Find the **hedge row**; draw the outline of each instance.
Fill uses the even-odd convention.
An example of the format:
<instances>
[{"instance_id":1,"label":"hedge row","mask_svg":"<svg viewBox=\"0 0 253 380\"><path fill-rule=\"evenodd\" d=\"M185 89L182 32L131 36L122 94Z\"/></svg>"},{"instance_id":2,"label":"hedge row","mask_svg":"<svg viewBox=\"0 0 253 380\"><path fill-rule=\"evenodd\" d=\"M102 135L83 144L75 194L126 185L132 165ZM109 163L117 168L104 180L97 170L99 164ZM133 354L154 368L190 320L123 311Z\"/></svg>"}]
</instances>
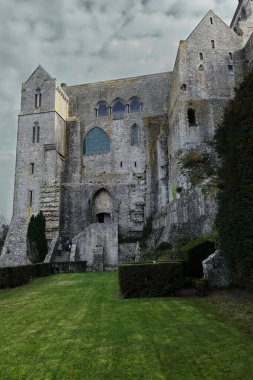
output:
<instances>
[{"instance_id":1,"label":"hedge row","mask_svg":"<svg viewBox=\"0 0 253 380\"><path fill-rule=\"evenodd\" d=\"M121 293L124 298L137 297L160 297L172 294L183 286L183 277L182 262L163 262L165 263L146 264L148 263L142 264L123 265L119 267L119 284Z\"/></svg>"},{"instance_id":2,"label":"hedge row","mask_svg":"<svg viewBox=\"0 0 253 380\"><path fill-rule=\"evenodd\" d=\"M50 275L54 273L52 267L50 263L43 263L41 264L27 265L12 267L4 267L0 268L0 288L14 287L25 284L29 282L31 278L36 277L41 277Z\"/></svg>"},{"instance_id":3,"label":"hedge row","mask_svg":"<svg viewBox=\"0 0 253 380\"><path fill-rule=\"evenodd\" d=\"M4 267L0 268L0 289L19 286L28 283L32 278L36 277L40 277L47 276L61 272L86 272L86 261L81 262L53 263L43 263L39 264L27 265L12 267Z\"/></svg>"}]
</instances>

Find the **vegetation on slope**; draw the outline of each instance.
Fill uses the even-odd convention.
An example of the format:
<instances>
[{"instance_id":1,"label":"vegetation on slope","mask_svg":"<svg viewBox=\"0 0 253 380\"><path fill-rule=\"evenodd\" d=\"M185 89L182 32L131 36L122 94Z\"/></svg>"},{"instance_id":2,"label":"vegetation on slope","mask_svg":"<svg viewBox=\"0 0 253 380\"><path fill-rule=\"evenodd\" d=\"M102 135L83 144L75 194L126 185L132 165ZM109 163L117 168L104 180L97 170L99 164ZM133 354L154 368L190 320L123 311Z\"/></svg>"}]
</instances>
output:
<instances>
[{"instance_id":1,"label":"vegetation on slope","mask_svg":"<svg viewBox=\"0 0 253 380\"><path fill-rule=\"evenodd\" d=\"M223 123L217 130L216 139L216 147L221 160L221 166L219 170L220 190L218 197L219 204L218 219L217 217L221 248L224 255L228 260L235 272L238 282L250 286L253 290L253 106L253 73L250 73L245 79L238 89L235 97L230 103L226 110Z\"/></svg>"}]
</instances>

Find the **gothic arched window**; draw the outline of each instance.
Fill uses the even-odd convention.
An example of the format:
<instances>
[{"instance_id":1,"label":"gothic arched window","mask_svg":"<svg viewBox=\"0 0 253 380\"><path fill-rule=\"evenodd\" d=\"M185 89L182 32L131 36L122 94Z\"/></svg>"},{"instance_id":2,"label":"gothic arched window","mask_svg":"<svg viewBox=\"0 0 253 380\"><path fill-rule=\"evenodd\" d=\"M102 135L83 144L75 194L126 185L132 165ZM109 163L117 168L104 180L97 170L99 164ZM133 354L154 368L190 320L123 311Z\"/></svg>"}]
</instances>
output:
<instances>
[{"instance_id":1,"label":"gothic arched window","mask_svg":"<svg viewBox=\"0 0 253 380\"><path fill-rule=\"evenodd\" d=\"M137 112L141 112L141 104L138 99L135 98L134 100L133 98L130 104L130 113Z\"/></svg>"},{"instance_id":2,"label":"gothic arched window","mask_svg":"<svg viewBox=\"0 0 253 380\"><path fill-rule=\"evenodd\" d=\"M137 125L135 123L132 127L132 145L139 145L139 129Z\"/></svg>"},{"instance_id":3,"label":"gothic arched window","mask_svg":"<svg viewBox=\"0 0 253 380\"><path fill-rule=\"evenodd\" d=\"M112 116L114 120L123 119L124 117L125 110L125 106L122 102L122 101L119 100L115 102L112 108Z\"/></svg>"},{"instance_id":4,"label":"gothic arched window","mask_svg":"<svg viewBox=\"0 0 253 380\"><path fill-rule=\"evenodd\" d=\"M100 102L97 107L97 117L101 117L109 115L108 114L108 108L106 103L104 102Z\"/></svg>"},{"instance_id":5,"label":"gothic arched window","mask_svg":"<svg viewBox=\"0 0 253 380\"><path fill-rule=\"evenodd\" d=\"M88 132L84 140L83 149L83 154L86 155L94 155L108 153L110 150L110 140L107 134L101 129L97 127L94 128Z\"/></svg>"}]
</instances>

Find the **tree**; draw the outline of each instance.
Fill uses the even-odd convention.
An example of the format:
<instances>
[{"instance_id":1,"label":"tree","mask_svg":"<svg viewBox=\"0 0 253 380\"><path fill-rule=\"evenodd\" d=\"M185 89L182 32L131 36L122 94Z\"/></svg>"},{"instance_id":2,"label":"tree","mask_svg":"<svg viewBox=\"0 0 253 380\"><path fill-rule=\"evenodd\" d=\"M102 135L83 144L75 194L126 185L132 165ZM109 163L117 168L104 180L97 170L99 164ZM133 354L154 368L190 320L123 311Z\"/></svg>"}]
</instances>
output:
<instances>
[{"instance_id":1,"label":"tree","mask_svg":"<svg viewBox=\"0 0 253 380\"><path fill-rule=\"evenodd\" d=\"M43 262L46 256L48 248L47 245L45 229L46 231L46 221L44 216L41 210L37 216L32 215L28 226L27 235L28 250L28 254L32 263Z\"/></svg>"},{"instance_id":2,"label":"tree","mask_svg":"<svg viewBox=\"0 0 253 380\"><path fill-rule=\"evenodd\" d=\"M253 73L250 73L242 83L236 93L235 97L229 104L225 112L223 123L217 130L216 137L216 148L221 160L221 166L218 171L220 186L220 190L218 196L218 215L217 220L221 249L224 255L235 271L239 282L249 285L250 280L253 288L253 106Z\"/></svg>"}]
</instances>

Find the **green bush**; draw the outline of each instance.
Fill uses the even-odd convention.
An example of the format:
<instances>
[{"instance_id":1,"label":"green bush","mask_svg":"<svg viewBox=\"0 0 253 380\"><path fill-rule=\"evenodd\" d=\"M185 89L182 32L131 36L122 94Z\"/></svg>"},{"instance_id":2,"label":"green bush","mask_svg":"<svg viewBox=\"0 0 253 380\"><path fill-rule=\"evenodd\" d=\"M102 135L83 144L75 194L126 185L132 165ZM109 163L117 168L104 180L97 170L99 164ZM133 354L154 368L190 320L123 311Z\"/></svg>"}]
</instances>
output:
<instances>
[{"instance_id":1,"label":"green bush","mask_svg":"<svg viewBox=\"0 0 253 380\"><path fill-rule=\"evenodd\" d=\"M166 262L168 263L147 264L149 263L126 265L119 266L119 284L121 293L124 298L137 297L158 297L167 296L172 294L183 286L182 266L181 262Z\"/></svg>"}]
</instances>

